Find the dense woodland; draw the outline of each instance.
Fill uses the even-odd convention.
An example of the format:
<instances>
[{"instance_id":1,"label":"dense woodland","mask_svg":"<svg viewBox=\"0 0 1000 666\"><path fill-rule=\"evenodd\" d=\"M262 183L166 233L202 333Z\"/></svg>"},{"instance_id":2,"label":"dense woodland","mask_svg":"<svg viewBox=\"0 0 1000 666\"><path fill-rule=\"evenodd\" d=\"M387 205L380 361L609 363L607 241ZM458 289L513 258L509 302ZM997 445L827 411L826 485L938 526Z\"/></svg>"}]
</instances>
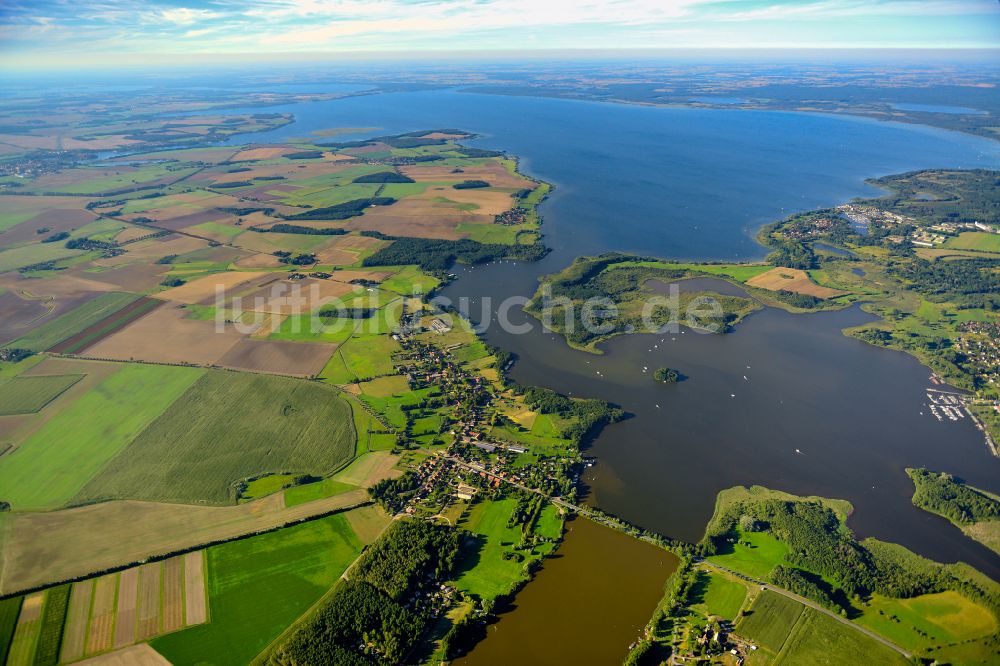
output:
<instances>
[{"instance_id":1,"label":"dense woodland","mask_svg":"<svg viewBox=\"0 0 1000 666\"><path fill-rule=\"evenodd\" d=\"M359 215L367 208L373 206L387 206L395 203L396 199L389 197L374 197L363 199L357 199L330 206L311 209L303 212L285 216L289 220L335 220L346 219Z\"/></svg>"},{"instance_id":2,"label":"dense woodland","mask_svg":"<svg viewBox=\"0 0 1000 666\"><path fill-rule=\"evenodd\" d=\"M860 543L832 510L818 501L791 501L774 498L733 504L714 517L701 546L705 554L725 552L731 540L738 539L741 532L766 532L787 544L789 552L785 557L786 562L772 573L772 583L787 587L823 605L834 608L846 616L855 615L854 605L876 593L895 598L906 598L948 590L956 590L995 609L1000 607L1000 599L984 587L950 567L925 559L899 546L869 539Z\"/></svg>"},{"instance_id":3,"label":"dense woodland","mask_svg":"<svg viewBox=\"0 0 1000 666\"><path fill-rule=\"evenodd\" d=\"M349 580L340 584L326 602L270 656L270 664L285 666L325 665L348 666L375 664L384 665L404 663L407 656L414 648L434 614L432 596L439 582L450 574L459 551L460 534L450 527L413 519L402 519L394 522L360 559L348 574Z\"/></svg>"},{"instance_id":4,"label":"dense woodland","mask_svg":"<svg viewBox=\"0 0 1000 666\"><path fill-rule=\"evenodd\" d=\"M915 486L913 502L916 506L949 519L953 522L967 525L982 521L1000 520L1000 501L966 485L960 480L949 474L932 472L925 469L906 469Z\"/></svg>"},{"instance_id":5,"label":"dense woodland","mask_svg":"<svg viewBox=\"0 0 1000 666\"><path fill-rule=\"evenodd\" d=\"M439 240L407 237L395 239L393 244L381 249L364 260L363 266L383 266L416 264L426 271L440 273L446 271L455 263L476 265L502 259L509 259L521 261L535 261L541 258L547 253L547 249L539 243L525 245L487 244L466 239L458 240ZM393 238L379 234L378 237Z\"/></svg>"},{"instance_id":6,"label":"dense woodland","mask_svg":"<svg viewBox=\"0 0 1000 666\"><path fill-rule=\"evenodd\" d=\"M593 430L602 426L619 421L625 416L625 411L602 400L590 399L572 399L545 388L532 387L525 390L526 402L531 409L546 414L556 414L571 421L560 434L561 437L579 443Z\"/></svg>"}]
</instances>

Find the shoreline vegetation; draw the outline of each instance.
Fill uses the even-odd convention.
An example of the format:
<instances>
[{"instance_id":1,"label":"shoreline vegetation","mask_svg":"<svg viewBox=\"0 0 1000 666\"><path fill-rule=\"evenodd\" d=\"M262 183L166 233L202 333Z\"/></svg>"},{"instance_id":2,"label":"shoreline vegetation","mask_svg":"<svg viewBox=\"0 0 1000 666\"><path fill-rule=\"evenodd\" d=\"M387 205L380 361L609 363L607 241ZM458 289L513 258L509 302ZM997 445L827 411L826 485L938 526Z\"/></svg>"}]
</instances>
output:
<instances>
[{"instance_id":1,"label":"shoreline vegetation","mask_svg":"<svg viewBox=\"0 0 1000 666\"><path fill-rule=\"evenodd\" d=\"M908 468L906 472L914 483L915 489L912 502L915 506L946 519L968 536L1000 554L1000 498L993 494L967 485L962 481L949 474L929 471L925 469Z\"/></svg>"}]
</instances>

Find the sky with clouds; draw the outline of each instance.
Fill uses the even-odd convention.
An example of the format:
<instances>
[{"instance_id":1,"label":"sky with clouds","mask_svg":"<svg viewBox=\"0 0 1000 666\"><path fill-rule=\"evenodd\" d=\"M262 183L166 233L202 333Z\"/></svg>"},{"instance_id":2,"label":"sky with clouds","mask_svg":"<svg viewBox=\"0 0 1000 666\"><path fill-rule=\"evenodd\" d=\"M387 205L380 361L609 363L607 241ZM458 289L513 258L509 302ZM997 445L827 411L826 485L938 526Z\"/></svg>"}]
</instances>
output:
<instances>
[{"instance_id":1,"label":"sky with clouds","mask_svg":"<svg viewBox=\"0 0 1000 666\"><path fill-rule=\"evenodd\" d=\"M170 54L248 54L255 59L275 54L365 52L724 47L834 47L980 48L1000 46L1000 0L0 0L0 66L68 65L92 62L136 64L169 60Z\"/></svg>"}]
</instances>

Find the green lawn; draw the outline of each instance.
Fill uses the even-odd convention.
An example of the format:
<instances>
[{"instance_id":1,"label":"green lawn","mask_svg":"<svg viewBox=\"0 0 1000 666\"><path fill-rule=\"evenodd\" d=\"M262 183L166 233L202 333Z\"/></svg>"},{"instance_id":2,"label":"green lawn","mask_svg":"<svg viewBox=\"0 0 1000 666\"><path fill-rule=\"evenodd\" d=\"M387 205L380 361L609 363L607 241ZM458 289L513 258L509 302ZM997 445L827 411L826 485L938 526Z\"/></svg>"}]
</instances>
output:
<instances>
[{"instance_id":1,"label":"green lawn","mask_svg":"<svg viewBox=\"0 0 1000 666\"><path fill-rule=\"evenodd\" d=\"M111 498L195 503L226 504L235 502L235 486L239 481L266 473L329 474L355 456L355 434L349 405L331 388L318 383L284 377L210 370L95 477L76 498L81 501Z\"/></svg>"},{"instance_id":2,"label":"green lawn","mask_svg":"<svg viewBox=\"0 0 1000 666\"><path fill-rule=\"evenodd\" d=\"M747 589L742 583L728 578L721 574L708 571L700 571L698 575L695 585L692 591L693 608L707 616L712 615L735 621L747 595Z\"/></svg>"},{"instance_id":3,"label":"green lawn","mask_svg":"<svg viewBox=\"0 0 1000 666\"><path fill-rule=\"evenodd\" d=\"M152 640L151 645L174 665L243 665L249 662L325 593L359 554L362 546L342 513L267 534L211 547L207 552L207 581L211 622Z\"/></svg>"},{"instance_id":4,"label":"green lawn","mask_svg":"<svg viewBox=\"0 0 1000 666\"><path fill-rule=\"evenodd\" d=\"M139 295L123 292L109 292L100 295L69 312L35 328L31 332L8 345L12 347L29 349L33 351L44 351L116 312L138 299Z\"/></svg>"},{"instance_id":5,"label":"green lawn","mask_svg":"<svg viewBox=\"0 0 1000 666\"><path fill-rule=\"evenodd\" d=\"M191 386L205 372L199 369L134 364L124 365L94 388L68 405L9 454L0 459L0 487L6 500L17 510L40 510L57 508L70 501L111 460Z\"/></svg>"},{"instance_id":6,"label":"green lawn","mask_svg":"<svg viewBox=\"0 0 1000 666\"><path fill-rule=\"evenodd\" d=\"M732 545L731 552L709 557L708 560L719 565L748 575L760 579L766 579L768 575L775 566L783 562L788 550L787 545L769 533L760 532L740 534L738 543Z\"/></svg>"},{"instance_id":7,"label":"green lawn","mask_svg":"<svg viewBox=\"0 0 1000 666\"><path fill-rule=\"evenodd\" d=\"M828 616L812 609L807 607L773 664L792 666L802 664L821 666L841 666L847 664L877 664L887 666L904 666L910 662L890 648Z\"/></svg>"},{"instance_id":8,"label":"green lawn","mask_svg":"<svg viewBox=\"0 0 1000 666\"><path fill-rule=\"evenodd\" d=\"M35 413L39 411L85 376L83 375L40 375L36 376L17 377L6 382L0 383L0 416Z\"/></svg>"},{"instance_id":9,"label":"green lawn","mask_svg":"<svg viewBox=\"0 0 1000 666\"><path fill-rule=\"evenodd\" d=\"M805 607L798 602L766 589L759 594L750 607L749 613L742 617L736 626L736 632L740 635L755 641L762 647L775 654L780 651L785 641Z\"/></svg>"}]
</instances>

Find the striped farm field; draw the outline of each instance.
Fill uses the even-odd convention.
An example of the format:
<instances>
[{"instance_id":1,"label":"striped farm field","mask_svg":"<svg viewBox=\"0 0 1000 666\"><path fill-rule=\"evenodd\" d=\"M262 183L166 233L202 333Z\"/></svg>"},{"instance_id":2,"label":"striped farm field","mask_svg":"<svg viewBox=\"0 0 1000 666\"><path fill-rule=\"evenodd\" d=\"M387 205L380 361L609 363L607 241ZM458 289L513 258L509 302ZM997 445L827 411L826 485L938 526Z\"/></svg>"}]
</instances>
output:
<instances>
[{"instance_id":1,"label":"striped farm field","mask_svg":"<svg viewBox=\"0 0 1000 666\"><path fill-rule=\"evenodd\" d=\"M161 582L162 572L161 563L157 562L139 566L139 590L137 639L141 641L146 640L161 633Z\"/></svg>"},{"instance_id":2,"label":"striped farm field","mask_svg":"<svg viewBox=\"0 0 1000 666\"><path fill-rule=\"evenodd\" d=\"M137 568L123 570L119 575L115 626L113 647L117 649L134 643L136 638L136 629L138 594L139 572Z\"/></svg>"},{"instance_id":3,"label":"striped farm field","mask_svg":"<svg viewBox=\"0 0 1000 666\"><path fill-rule=\"evenodd\" d=\"M78 353L86 349L164 303L163 301L147 297L142 297L132 302L50 348L48 351L67 354Z\"/></svg>"},{"instance_id":4,"label":"striped farm field","mask_svg":"<svg viewBox=\"0 0 1000 666\"><path fill-rule=\"evenodd\" d=\"M199 551L186 554L183 558L184 564L184 586L185 612L186 624L191 625L203 624L207 619L207 610L205 590L204 561L204 553Z\"/></svg>"},{"instance_id":5,"label":"striped farm field","mask_svg":"<svg viewBox=\"0 0 1000 666\"><path fill-rule=\"evenodd\" d=\"M85 653L87 630L94 587L94 580L73 584L66 621L64 630L60 656L61 661L68 662L81 659Z\"/></svg>"},{"instance_id":6,"label":"striped farm field","mask_svg":"<svg viewBox=\"0 0 1000 666\"><path fill-rule=\"evenodd\" d=\"M55 666L59 660L60 648L68 608L70 593L70 586L66 584L48 590L43 611L34 661L35 666Z\"/></svg>"},{"instance_id":7,"label":"striped farm field","mask_svg":"<svg viewBox=\"0 0 1000 666\"><path fill-rule=\"evenodd\" d=\"M163 587L162 591L163 601L162 615L163 619L162 629L165 634L180 629L184 624L184 581L183 558L175 557L163 562Z\"/></svg>"},{"instance_id":8,"label":"striped farm field","mask_svg":"<svg viewBox=\"0 0 1000 666\"><path fill-rule=\"evenodd\" d=\"M102 652L110 649L112 645L115 615L115 607L117 591L118 574L111 574L97 579L94 583L93 599L86 645L86 654L92 654Z\"/></svg>"},{"instance_id":9,"label":"striped farm field","mask_svg":"<svg viewBox=\"0 0 1000 666\"><path fill-rule=\"evenodd\" d=\"M8 346L36 351L45 351L53 347L124 308L138 299L139 295L123 292L110 292L99 295L67 313L41 325L12 343Z\"/></svg>"},{"instance_id":10,"label":"striped farm field","mask_svg":"<svg viewBox=\"0 0 1000 666\"><path fill-rule=\"evenodd\" d=\"M38 636L41 628L41 622L45 593L41 592L26 596L23 600L11 645L7 655L7 666L28 666L33 663Z\"/></svg>"}]
</instances>

